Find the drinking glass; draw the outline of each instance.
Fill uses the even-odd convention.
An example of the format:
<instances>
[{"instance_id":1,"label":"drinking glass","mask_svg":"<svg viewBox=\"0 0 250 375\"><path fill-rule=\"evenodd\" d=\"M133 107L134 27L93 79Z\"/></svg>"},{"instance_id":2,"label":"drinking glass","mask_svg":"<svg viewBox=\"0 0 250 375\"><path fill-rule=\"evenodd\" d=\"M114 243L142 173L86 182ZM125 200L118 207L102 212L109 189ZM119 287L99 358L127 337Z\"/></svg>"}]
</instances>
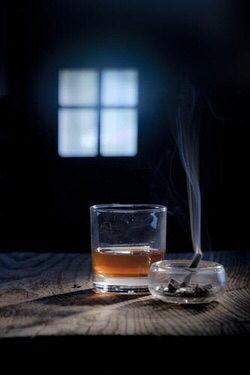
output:
<instances>
[{"instance_id":1,"label":"drinking glass","mask_svg":"<svg viewBox=\"0 0 250 375\"><path fill-rule=\"evenodd\" d=\"M91 232L92 264L92 276L94 291L99 292L126 293L148 293L148 274L151 264L164 259L166 247L166 226L167 208L161 205L145 204L103 204L90 206Z\"/></svg>"}]
</instances>

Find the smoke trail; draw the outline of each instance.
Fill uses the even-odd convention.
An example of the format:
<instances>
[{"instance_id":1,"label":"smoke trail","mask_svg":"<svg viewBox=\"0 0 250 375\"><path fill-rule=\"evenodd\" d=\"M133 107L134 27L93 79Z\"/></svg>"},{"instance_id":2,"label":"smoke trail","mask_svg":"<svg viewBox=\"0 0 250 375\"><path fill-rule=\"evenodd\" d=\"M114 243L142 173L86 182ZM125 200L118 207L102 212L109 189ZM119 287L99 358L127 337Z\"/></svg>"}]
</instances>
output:
<instances>
[{"instance_id":1,"label":"smoke trail","mask_svg":"<svg viewBox=\"0 0 250 375\"><path fill-rule=\"evenodd\" d=\"M191 264L190 267L196 267L198 264L202 256L201 245L201 197L199 183L199 119L196 118L196 108L197 96L195 91L191 84L186 80L182 88L179 99L179 105L178 105L176 122L177 126L177 144L179 151L181 162L186 173L188 198L189 208L190 224L192 243L195 255Z\"/></svg>"}]
</instances>

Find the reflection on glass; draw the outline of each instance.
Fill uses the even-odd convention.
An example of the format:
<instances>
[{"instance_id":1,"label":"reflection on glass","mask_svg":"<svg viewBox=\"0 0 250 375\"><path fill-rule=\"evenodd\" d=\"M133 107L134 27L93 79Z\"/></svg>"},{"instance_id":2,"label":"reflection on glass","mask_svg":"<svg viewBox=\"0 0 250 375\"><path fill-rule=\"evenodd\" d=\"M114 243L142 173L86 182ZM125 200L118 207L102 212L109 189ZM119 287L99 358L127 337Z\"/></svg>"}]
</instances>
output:
<instances>
[{"instance_id":1,"label":"reflection on glass","mask_svg":"<svg viewBox=\"0 0 250 375\"><path fill-rule=\"evenodd\" d=\"M97 111L93 109L60 109L59 113L58 144L58 151L60 156L69 157L86 156L97 156L98 152L98 120Z\"/></svg>"},{"instance_id":2,"label":"reflection on glass","mask_svg":"<svg viewBox=\"0 0 250 375\"><path fill-rule=\"evenodd\" d=\"M102 156L135 156L137 153L137 111L133 109L105 109L101 111L101 123L100 152Z\"/></svg>"},{"instance_id":3,"label":"reflection on glass","mask_svg":"<svg viewBox=\"0 0 250 375\"><path fill-rule=\"evenodd\" d=\"M133 70L104 70L101 77L101 105L124 106L136 106L138 103L138 76L137 71Z\"/></svg>"},{"instance_id":4,"label":"reflection on glass","mask_svg":"<svg viewBox=\"0 0 250 375\"><path fill-rule=\"evenodd\" d=\"M70 105L74 106L81 105L97 105L98 101L98 73L93 70L62 70L59 74L59 105L63 106Z\"/></svg>"}]
</instances>

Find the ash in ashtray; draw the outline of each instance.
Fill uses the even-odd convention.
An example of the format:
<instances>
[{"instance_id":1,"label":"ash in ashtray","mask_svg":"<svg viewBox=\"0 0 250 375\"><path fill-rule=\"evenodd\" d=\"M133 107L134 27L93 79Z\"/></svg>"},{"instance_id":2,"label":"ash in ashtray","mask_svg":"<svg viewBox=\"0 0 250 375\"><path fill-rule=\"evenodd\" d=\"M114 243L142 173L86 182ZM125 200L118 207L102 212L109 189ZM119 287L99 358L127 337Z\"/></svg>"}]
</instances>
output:
<instances>
[{"instance_id":1,"label":"ash in ashtray","mask_svg":"<svg viewBox=\"0 0 250 375\"><path fill-rule=\"evenodd\" d=\"M185 297L202 298L210 296L212 293L212 285L210 284L203 285L188 283L184 282L180 283L173 279L171 279L167 287L164 287L164 294L174 296Z\"/></svg>"}]
</instances>

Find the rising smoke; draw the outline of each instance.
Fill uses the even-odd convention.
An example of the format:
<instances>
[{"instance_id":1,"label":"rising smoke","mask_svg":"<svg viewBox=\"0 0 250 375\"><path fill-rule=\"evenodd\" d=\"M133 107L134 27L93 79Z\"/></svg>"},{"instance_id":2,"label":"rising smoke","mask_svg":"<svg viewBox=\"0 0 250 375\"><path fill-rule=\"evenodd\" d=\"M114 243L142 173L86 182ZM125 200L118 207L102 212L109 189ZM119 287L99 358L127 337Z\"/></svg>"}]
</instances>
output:
<instances>
[{"instance_id":1,"label":"rising smoke","mask_svg":"<svg viewBox=\"0 0 250 375\"><path fill-rule=\"evenodd\" d=\"M180 93L176 119L176 129L177 127L176 138L177 144L181 161L186 174L189 209L190 225L192 243L195 255L191 264L190 267L196 267L198 264L202 256L201 245L201 196L199 182L199 114L197 110L197 93L189 81L187 79L183 85Z\"/></svg>"}]
</instances>

